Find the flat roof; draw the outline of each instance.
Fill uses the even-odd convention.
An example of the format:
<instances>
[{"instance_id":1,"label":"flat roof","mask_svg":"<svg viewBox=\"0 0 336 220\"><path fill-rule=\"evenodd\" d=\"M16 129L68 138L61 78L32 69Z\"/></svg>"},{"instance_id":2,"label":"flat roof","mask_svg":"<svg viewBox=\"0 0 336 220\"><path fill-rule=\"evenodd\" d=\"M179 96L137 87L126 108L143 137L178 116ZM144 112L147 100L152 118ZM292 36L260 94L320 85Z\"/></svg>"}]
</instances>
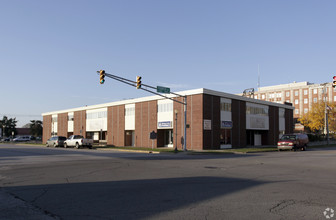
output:
<instances>
[{"instance_id":1,"label":"flat roof","mask_svg":"<svg viewBox=\"0 0 336 220\"><path fill-rule=\"evenodd\" d=\"M196 89L177 92L174 93L182 96L186 96L200 94L205 94L217 96L231 99L244 101L252 103L260 104L264 105L280 107L281 108L294 109L294 107L289 105L281 104L250 98L232 94L227 93L208 89L204 88L199 88L201 89ZM109 107L114 106L130 104L149 101L162 100L166 98L158 95L153 95L155 96L150 96L138 98L112 102L102 104L92 105L81 107L62 110L43 113L42 112L42 116L57 114L71 112L86 110L90 110ZM165 97L174 98L178 96L171 94L166 94Z\"/></svg>"}]
</instances>

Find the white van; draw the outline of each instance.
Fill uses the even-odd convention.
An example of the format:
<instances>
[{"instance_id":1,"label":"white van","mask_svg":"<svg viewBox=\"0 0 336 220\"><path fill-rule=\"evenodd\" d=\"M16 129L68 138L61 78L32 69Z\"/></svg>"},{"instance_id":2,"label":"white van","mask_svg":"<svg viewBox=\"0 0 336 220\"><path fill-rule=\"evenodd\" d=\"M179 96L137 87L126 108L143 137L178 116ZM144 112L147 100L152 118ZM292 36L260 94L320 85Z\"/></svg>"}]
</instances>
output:
<instances>
[{"instance_id":1,"label":"white van","mask_svg":"<svg viewBox=\"0 0 336 220\"><path fill-rule=\"evenodd\" d=\"M21 136L14 138L13 141L16 142L21 142L30 141L31 140L31 136Z\"/></svg>"}]
</instances>

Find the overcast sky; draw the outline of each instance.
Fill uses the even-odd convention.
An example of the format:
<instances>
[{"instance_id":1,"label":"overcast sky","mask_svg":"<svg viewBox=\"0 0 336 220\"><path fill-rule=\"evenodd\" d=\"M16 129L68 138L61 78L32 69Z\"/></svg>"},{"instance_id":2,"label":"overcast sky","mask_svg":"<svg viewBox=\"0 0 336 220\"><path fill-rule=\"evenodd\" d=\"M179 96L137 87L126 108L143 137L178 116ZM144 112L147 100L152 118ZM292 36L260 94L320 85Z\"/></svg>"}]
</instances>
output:
<instances>
[{"instance_id":1,"label":"overcast sky","mask_svg":"<svg viewBox=\"0 0 336 220\"><path fill-rule=\"evenodd\" d=\"M42 119L41 113L146 96L150 94L108 78L104 85L100 85L97 70L103 69L107 72L133 80L140 74L143 83L155 86L159 85L169 87L174 92L198 88L206 88L231 93L239 93L248 88L258 88L258 64L260 76L260 86L267 86L305 81L316 83L330 82L336 73L336 0L315 1L303 0L228 1L222 0L117 0L68 1L34 0L0 0L0 22L1 26L0 43L0 71L1 93L0 116L17 117L19 127L33 119Z\"/></svg>"}]
</instances>

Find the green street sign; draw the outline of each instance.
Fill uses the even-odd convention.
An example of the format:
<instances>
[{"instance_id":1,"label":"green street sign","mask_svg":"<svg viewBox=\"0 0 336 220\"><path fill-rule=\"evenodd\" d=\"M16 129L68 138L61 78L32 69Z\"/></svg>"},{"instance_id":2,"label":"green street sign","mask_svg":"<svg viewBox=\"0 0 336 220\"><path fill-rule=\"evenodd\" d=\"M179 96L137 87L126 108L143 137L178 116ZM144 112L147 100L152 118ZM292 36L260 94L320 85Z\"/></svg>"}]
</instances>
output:
<instances>
[{"instance_id":1,"label":"green street sign","mask_svg":"<svg viewBox=\"0 0 336 220\"><path fill-rule=\"evenodd\" d=\"M165 87L157 86L157 92L160 93L170 93L170 88Z\"/></svg>"}]
</instances>

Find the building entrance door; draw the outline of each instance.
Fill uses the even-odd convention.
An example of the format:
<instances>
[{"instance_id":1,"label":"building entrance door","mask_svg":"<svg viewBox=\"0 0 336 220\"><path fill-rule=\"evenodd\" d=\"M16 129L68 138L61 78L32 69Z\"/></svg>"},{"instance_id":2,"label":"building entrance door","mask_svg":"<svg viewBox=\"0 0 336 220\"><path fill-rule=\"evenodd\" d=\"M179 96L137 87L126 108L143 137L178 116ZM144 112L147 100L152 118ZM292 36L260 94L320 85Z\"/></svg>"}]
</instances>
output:
<instances>
[{"instance_id":1,"label":"building entrance door","mask_svg":"<svg viewBox=\"0 0 336 220\"><path fill-rule=\"evenodd\" d=\"M134 136L135 132L133 131L125 131L125 146L134 146L134 138L135 134Z\"/></svg>"},{"instance_id":2,"label":"building entrance door","mask_svg":"<svg viewBox=\"0 0 336 220\"><path fill-rule=\"evenodd\" d=\"M164 132L164 146L167 147L173 147L173 129L165 129Z\"/></svg>"}]
</instances>

